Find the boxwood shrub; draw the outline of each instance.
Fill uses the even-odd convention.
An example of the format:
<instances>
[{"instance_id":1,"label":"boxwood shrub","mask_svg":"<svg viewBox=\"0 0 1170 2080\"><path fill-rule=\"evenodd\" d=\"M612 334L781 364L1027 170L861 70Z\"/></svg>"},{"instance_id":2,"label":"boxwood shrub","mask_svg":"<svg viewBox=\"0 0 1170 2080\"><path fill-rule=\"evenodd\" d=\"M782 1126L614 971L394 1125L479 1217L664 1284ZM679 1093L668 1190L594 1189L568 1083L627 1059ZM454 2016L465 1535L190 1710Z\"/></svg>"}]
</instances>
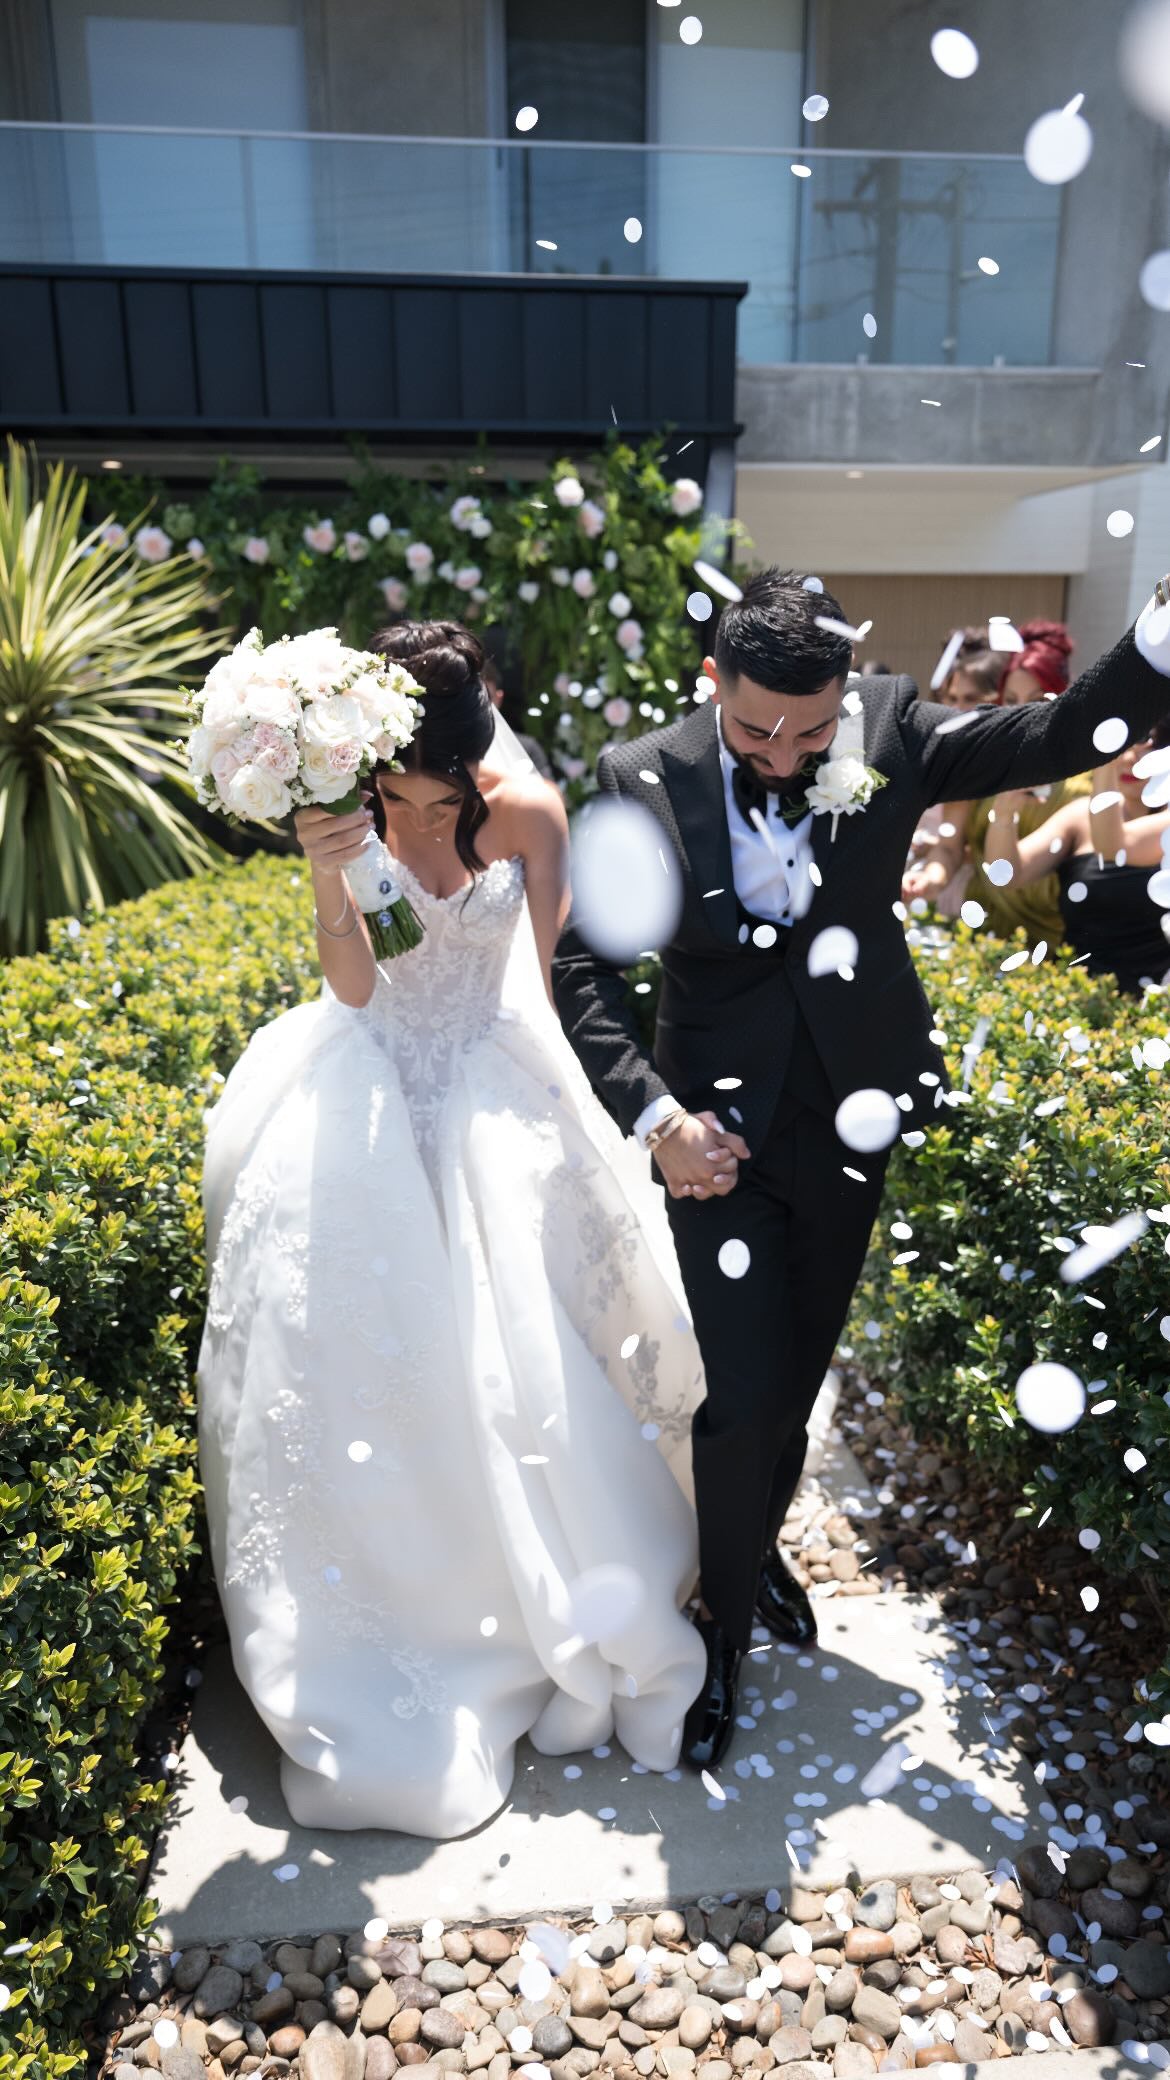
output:
<instances>
[{"instance_id":1,"label":"boxwood shrub","mask_svg":"<svg viewBox=\"0 0 1170 2080\"><path fill-rule=\"evenodd\" d=\"M943 1108L920 1149L895 1144L888 1188L845 1345L868 1375L891 1393L919 1437L943 1442L954 1458L969 1454L1017 1495L1017 1515L1100 1534L1094 1560L1104 1573L1143 1574L1161 1598L1170 1548L1170 995L1148 992L1144 1006L1059 958L1002 971L1012 950L1002 942L981 940L959 924L953 934L927 930L918 960L956 1085L968 1075L967 1104ZM1077 1373L1089 1391L1086 1414L1058 1436L1030 1428L1016 1409L1015 1384L1026 1365L1054 1361ZM1059 1267L1090 1226L1105 1227L1131 1211L1147 1215L1145 1232L1109 1264L1077 1284L1062 1280ZM1164 1669L1151 1692L1160 1697L1170 1685Z\"/></svg>"},{"instance_id":2,"label":"boxwood shrub","mask_svg":"<svg viewBox=\"0 0 1170 2080\"><path fill-rule=\"evenodd\" d=\"M200 1540L192 1374L201 1324L203 1277L199 1191L203 1109L255 1026L318 987L307 874L271 857L158 891L86 925L56 924L49 953L7 964L0 980L0 1723L0 2052L5 2075L57 2078L84 2065L84 2029L128 1968L153 1912L141 1889L149 1843L166 1798L165 1785L143 1777L135 1737L158 1688L170 1613Z\"/></svg>"}]
</instances>

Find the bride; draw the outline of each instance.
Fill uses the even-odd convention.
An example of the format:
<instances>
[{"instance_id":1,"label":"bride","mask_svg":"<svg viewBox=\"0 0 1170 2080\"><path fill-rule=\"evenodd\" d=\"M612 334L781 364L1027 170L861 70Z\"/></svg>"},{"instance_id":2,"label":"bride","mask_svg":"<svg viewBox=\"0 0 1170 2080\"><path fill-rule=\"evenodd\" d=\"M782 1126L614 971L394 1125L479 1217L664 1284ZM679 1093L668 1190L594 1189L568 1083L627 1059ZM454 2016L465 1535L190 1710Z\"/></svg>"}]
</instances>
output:
<instances>
[{"instance_id":1,"label":"bride","mask_svg":"<svg viewBox=\"0 0 1170 2080\"><path fill-rule=\"evenodd\" d=\"M457 1836L487 1819L508 1795L519 1737L556 1756L618 1737L636 1762L661 1770L677 1761L683 1717L705 1674L702 1643L679 1609L695 1582L698 1552L690 1493L690 1418L703 1384L663 1211L644 1164L595 1101L547 999L551 953L568 908L566 818L558 796L494 730L480 644L456 623L395 626L373 646L405 666L424 689L423 716L399 773L378 767L372 811L297 811L298 841L311 864L323 982L320 998L287 1011L254 1034L209 1118L203 1185L211 1291L199 1363L201 1462L216 1570L238 1675L281 1748L284 1799L299 1825ZM378 965L355 905L370 817L426 930L419 948Z\"/></svg>"}]
</instances>

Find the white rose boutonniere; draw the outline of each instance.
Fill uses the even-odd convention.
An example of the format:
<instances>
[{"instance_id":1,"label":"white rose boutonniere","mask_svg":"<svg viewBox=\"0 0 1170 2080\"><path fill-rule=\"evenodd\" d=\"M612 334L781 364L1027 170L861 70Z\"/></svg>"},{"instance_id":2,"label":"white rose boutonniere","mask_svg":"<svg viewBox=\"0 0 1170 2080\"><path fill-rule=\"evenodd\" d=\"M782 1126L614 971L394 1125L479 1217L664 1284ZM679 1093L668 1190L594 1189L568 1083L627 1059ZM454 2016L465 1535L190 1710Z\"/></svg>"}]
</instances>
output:
<instances>
[{"instance_id":1,"label":"white rose boutonniere","mask_svg":"<svg viewBox=\"0 0 1170 2080\"><path fill-rule=\"evenodd\" d=\"M887 776L867 765L858 757L848 754L835 759L831 757L822 764L807 791L806 802L812 813L832 815L831 841L835 842L838 820L843 815L851 815L865 809L876 791L887 784Z\"/></svg>"}]
</instances>

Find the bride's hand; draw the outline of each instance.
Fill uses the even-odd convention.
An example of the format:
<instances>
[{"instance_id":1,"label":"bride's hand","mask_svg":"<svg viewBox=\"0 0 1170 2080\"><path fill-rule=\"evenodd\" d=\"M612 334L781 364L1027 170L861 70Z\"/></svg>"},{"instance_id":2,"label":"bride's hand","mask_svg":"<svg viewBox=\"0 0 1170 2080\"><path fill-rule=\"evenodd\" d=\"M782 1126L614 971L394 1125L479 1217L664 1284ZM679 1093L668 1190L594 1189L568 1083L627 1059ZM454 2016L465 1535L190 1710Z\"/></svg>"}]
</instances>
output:
<instances>
[{"instance_id":1,"label":"bride's hand","mask_svg":"<svg viewBox=\"0 0 1170 2080\"><path fill-rule=\"evenodd\" d=\"M373 825L373 812L366 808L340 815L315 807L304 807L293 813L298 844L314 869L320 874L335 875L359 857L366 836Z\"/></svg>"},{"instance_id":2,"label":"bride's hand","mask_svg":"<svg viewBox=\"0 0 1170 2080\"><path fill-rule=\"evenodd\" d=\"M749 1151L741 1136L724 1131L713 1112L688 1116L681 1126L658 1146L654 1158L670 1196L703 1199L712 1196L726 1196L736 1185L739 1161L748 1159Z\"/></svg>"}]
</instances>

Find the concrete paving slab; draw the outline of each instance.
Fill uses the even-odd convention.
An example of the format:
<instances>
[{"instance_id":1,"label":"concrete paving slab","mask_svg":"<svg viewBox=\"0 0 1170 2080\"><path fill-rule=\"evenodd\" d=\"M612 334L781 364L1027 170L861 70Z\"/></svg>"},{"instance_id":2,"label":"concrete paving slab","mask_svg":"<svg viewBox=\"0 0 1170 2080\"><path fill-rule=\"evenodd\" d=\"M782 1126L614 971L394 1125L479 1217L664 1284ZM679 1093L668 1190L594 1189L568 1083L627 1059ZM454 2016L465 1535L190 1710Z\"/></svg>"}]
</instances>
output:
<instances>
[{"instance_id":1,"label":"concrete paving slab","mask_svg":"<svg viewBox=\"0 0 1170 2080\"><path fill-rule=\"evenodd\" d=\"M226 1649L211 1655L176 1777L171 1815L154 1856L149 1891L161 1903L157 1936L168 1945L356 1928L377 1913L393 1927L417 1927L422 1919L513 1920L553 1911L573 1913L603 1899L621 1908L783 1887L798 1872L816 1884L991 1866L1041 1825L1033 1772L990 1726L973 1688L959 1689L944 1664L958 1649L935 1597L884 1592L868 1599L830 1594L819 1602L820 1646L806 1655L764 1643L754 1649L743 1683L740 1726L719 1775L720 1799L690 1772L662 1776L639 1771L616 1745L568 1763L520 1747L511 1802L490 1823L456 1842L436 1842L383 1832L310 1832L292 1826L280 1795L276 1748L235 1679ZM861 1469L830 1427L831 1393L819 1405L810 1462L817 1485L835 1501L872 1509L873 1497ZM861 1785L880 1760L889 1782L867 1796Z\"/></svg>"}]
</instances>

